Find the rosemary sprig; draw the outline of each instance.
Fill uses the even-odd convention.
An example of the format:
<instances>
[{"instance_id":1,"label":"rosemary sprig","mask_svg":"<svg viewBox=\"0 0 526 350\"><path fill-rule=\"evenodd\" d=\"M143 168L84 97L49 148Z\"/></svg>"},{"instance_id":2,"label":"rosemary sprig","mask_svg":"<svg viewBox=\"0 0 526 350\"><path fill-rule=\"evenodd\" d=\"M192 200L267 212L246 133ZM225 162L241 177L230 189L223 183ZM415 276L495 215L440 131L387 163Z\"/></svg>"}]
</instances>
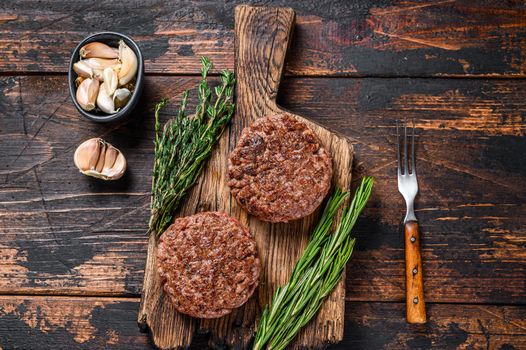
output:
<instances>
[{"instance_id":1,"label":"rosemary sprig","mask_svg":"<svg viewBox=\"0 0 526 350\"><path fill-rule=\"evenodd\" d=\"M207 82L207 75L213 66L208 58L202 56L201 80L197 88L198 103L194 115L187 115L186 110L189 92L185 91L182 95L182 99L178 113L174 118L167 122L161 132L159 113L166 103L165 99L161 100L155 107L155 160L153 172L152 189L151 214L149 225L149 233L155 233L158 237L172 221L175 210L179 207L181 200L188 190L196 181L202 169L212 150L232 116L234 111L234 105L232 101L233 89L235 82L234 74L227 70L223 71L220 76L221 84L214 88L213 93Z\"/></svg>"},{"instance_id":2,"label":"rosemary sprig","mask_svg":"<svg viewBox=\"0 0 526 350\"><path fill-rule=\"evenodd\" d=\"M295 337L299 331L307 322L313 318L325 299L329 295L341 278L346 264L352 253L356 240L349 235L359 215L363 209L371 193L373 182L373 177L365 177L356 192L351 204L343 210L341 219L333 233L329 235L338 209L349 194L337 188L327 203L325 210L303 254L296 264L288 283L276 290L269 306L265 306L255 337L253 349L258 350L265 348L275 350L284 349Z\"/></svg>"}]
</instances>

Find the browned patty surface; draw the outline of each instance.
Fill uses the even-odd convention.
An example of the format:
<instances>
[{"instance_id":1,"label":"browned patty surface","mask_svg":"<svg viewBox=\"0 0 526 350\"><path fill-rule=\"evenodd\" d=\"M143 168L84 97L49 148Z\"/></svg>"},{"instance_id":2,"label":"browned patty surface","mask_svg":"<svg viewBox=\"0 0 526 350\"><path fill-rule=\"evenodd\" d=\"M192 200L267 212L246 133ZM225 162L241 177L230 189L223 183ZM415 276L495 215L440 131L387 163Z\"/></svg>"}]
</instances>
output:
<instances>
[{"instance_id":1,"label":"browned patty surface","mask_svg":"<svg viewBox=\"0 0 526 350\"><path fill-rule=\"evenodd\" d=\"M312 213L322 202L330 187L332 175L332 162L331 157L327 150L321 146L320 141L307 125L288 114L278 114L257 119L253 124L243 130L241 137L229 158L229 184L232 194L236 199L248 212L262 220L273 222L286 222L304 217Z\"/></svg>"},{"instance_id":2,"label":"browned patty surface","mask_svg":"<svg viewBox=\"0 0 526 350\"><path fill-rule=\"evenodd\" d=\"M238 221L224 213L218 212L205 212L187 217L179 218L164 232L159 241L157 255L157 260L159 272L164 285L164 290L170 297L176 309L180 312L199 318L215 318L223 316L245 303L253 293L258 283L260 267L255 240L250 232Z\"/></svg>"}]
</instances>

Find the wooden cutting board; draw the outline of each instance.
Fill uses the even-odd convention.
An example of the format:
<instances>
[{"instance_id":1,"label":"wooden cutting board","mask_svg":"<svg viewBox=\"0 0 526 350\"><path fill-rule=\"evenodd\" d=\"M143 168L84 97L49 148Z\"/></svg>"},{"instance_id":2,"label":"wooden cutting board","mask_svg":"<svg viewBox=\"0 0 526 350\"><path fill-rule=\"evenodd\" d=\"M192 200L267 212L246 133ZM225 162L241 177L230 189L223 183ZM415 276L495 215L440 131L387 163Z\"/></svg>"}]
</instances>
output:
<instances>
[{"instance_id":1,"label":"wooden cutting board","mask_svg":"<svg viewBox=\"0 0 526 350\"><path fill-rule=\"evenodd\" d=\"M195 331L210 331L212 335L211 341L218 345L225 345L234 349L248 349L263 306L268 303L276 287L286 282L296 261L301 255L321 210L304 219L286 224L270 224L249 216L231 196L227 182L227 166L229 153L234 147L243 128L252 123L255 119L266 115L284 112L275 102L284 66L286 53L291 37L296 13L291 8L257 7L241 5L235 8L236 79L236 113L230 126L224 133L198 182L188 195L179 215L184 216L203 211L216 210L225 212L237 218L255 234L262 267L260 284L253 296L244 306L224 317L213 320L199 320L176 312L163 292L156 267L156 240L151 236L149 242L142 298L138 320L141 328L149 330L154 343L161 349L185 348L189 346ZM325 303L315 319L303 329L291 349L306 348L318 348L330 342L337 342L343 338L345 288L343 279ZM306 122L317 134L325 147L332 152L334 169L334 184L345 189L350 187L353 149L348 139L297 115L296 117Z\"/></svg>"}]
</instances>

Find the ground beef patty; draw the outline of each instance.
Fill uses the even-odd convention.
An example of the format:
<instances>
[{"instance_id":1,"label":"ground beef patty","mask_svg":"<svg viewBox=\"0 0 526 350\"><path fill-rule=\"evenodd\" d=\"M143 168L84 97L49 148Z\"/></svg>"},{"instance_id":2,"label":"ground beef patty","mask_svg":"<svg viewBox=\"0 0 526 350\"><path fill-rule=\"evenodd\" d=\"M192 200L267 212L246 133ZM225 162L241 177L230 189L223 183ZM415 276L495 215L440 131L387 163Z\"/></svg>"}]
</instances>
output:
<instances>
[{"instance_id":1,"label":"ground beef patty","mask_svg":"<svg viewBox=\"0 0 526 350\"><path fill-rule=\"evenodd\" d=\"M264 221L275 222L286 222L304 217L312 213L321 203L329 190L332 176L332 162L331 157L327 150L321 146L320 141L309 127L303 122L288 114L278 114L257 119L251 126L244 129L237 145L230 155L229 162L229 172L231 192L236 199L248 212Z\"/></svg>"},{"instance_id":2,"label":"ground beef patty","mask_svg":"<svg viewBox=\"0 0 526 350\"><path fill-rule=\"evenodd\" d=\"M245 303L253 293L258 283L260 264L257 253L255 240L250 232L235 219L224 213L216 212L205 212L187 217L179 218L164 232L159 241L157 255L158 268L164 287L164 291L168 295L178 311L198 318L215 318L223 316Z\"/></svg>"}]
</instances>

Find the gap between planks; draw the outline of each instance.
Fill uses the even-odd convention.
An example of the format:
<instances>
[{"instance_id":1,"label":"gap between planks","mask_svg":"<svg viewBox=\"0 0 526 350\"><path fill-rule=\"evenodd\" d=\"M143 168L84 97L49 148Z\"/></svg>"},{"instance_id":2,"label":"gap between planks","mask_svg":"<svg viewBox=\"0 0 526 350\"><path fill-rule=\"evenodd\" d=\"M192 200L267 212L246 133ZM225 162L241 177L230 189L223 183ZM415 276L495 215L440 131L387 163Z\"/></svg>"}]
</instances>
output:
<instances>
[{"instance_id":1,"label":"gap between planks","mask_svg":"<svg viewBox=\"0 0 526 350\"><path fill-rule=\"evenodd\" d=\"M329 75L315 74L298 74L292 75L285 72L284 77L289 78L301 78L310 79L314 78L333 79L364 79L368 78L375 79L455 79L475 80L486 79L514 79L521 80L526 79L526 74L502 74L498 73L486 74L438 74L426 76L400 75L370 74L348 73L338 73ZM5 71L0 73L0 77L19 76L66 76L69 74L64 71L41 71L37 72L29 71ZM152 72L144 74L145 76L158 77L201 77L200 73L191 73ZM220 77L220 72L213 72L207 75L213 77Z\"/></svg>"},{"instance_id":2,"label":"gap between planks","mask_svg":"<svg viewBox=\"0 0 526 350\"><path fill-rule=\"evenodd\" d=\"M12 298L20 299L26 297L29 299L62 299L77 300L80 298L87 299L106 300L110 301L114 300L125 301L140 302L141 296L140 294L127 295L107 293L96 294L68 293L61 294L61 293L50 294L36 293L0 293L0 300L12 300ZM526 302L510 303L506 303L490 302L492 303L474 302L438 301L430 301L426 300L426 304L439 305L456 305L479 306L490 306L517 307L526 306ZM405 304L405 300L378 300L356 299L345 297L345 303L360 303Z\"/></svg>"}]
</instances>

